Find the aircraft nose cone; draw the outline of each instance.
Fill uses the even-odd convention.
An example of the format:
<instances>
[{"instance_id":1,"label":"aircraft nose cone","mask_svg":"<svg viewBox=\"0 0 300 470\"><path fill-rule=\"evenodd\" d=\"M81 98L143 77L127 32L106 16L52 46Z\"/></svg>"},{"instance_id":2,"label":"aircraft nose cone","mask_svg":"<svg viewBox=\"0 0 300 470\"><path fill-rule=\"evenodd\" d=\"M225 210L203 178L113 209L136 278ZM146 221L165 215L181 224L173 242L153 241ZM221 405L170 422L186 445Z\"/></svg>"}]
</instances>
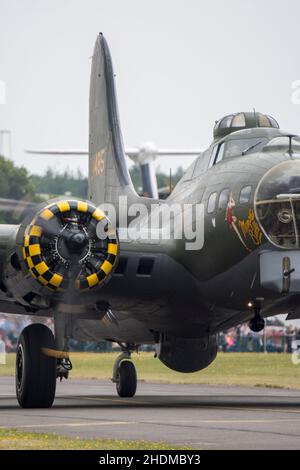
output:
<instances>
[{"instance_id":1,"label":"aircraft nose cone","mask_svg":"<svg viewBox=\"0 0 300 470\"><path fill-rule=\"evenodd\" d=\"M280 163L271 168L263 177L259 183L254 198L256 219L267 239L274 245L281 248L292 249L300 249L300 161L291 159Z\"/></svg>"}]
</instances>

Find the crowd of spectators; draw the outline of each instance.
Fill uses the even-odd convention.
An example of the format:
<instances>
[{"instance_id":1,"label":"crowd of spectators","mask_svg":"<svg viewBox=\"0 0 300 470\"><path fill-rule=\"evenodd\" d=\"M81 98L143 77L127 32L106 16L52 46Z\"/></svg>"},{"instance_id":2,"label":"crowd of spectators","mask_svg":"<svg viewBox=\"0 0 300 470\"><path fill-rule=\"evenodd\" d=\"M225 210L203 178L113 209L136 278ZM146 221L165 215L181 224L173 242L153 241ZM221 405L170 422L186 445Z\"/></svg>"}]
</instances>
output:
<instances>
[{"instance_id":1,"label":"crowd of spectators","mask_svg":"<svg viewBox=\"0 0 300 470\"><path fill-rule=\"evenodd\" d=\"M32 323L31 317L26 315L12 315L4 314L0 313L0 341L3 341L5 344L5 348L7 353L15 351L20 333L28 324ZM52 328L52 321L49 319L40 318L33 320L44 324Z\"/></svg>"},{"instance_id":2,"label":"crowd of spectators","mask_svg":"<svg viewBox=\"0 0 300 470\"><path fill-rule=\"evenodd\" d=\"M258 333L251 331L247 323L245 323L240 326L231 329L219 335L219 349L224 352L276 352L281 353L283 352L292 353L293 350L298 348L300 344L300 328L298 328L293 324L281 321L277 318L273 317L266 320L266 326L264 330Z\"/></svg>"},{"instance_id":3,"label":"crowd of spectators","mask_svg":"<svg viewBox=\"0 0 300 470\"><path fill-rule=\"evenodd\" d=\"M266 327L262 332L258 333L252 332L247 323L241 325L219 334L219 349L224 352L284 352L291 353L295 347L297 339L300 346L300 329L289 323L280 320L276 317L266 319ZM14 352L16 349L18 338L23 328L33 321L43 323L53 330L53 323L51 319L17 315L8 315L0 313L0 341L5 343L6 352ZM113 346L109 343L101 341L98 343L84 343L72 340L71 349L78 351L109 351Z\"/></svg>"}]
</instances>

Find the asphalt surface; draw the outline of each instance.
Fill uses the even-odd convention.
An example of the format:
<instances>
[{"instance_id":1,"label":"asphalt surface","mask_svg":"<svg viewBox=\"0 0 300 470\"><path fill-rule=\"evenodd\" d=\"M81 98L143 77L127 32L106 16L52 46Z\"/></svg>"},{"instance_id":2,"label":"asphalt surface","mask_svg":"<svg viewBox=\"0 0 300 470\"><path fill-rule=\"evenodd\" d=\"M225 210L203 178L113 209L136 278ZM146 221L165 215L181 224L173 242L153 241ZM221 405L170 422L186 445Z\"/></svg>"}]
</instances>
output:
<instances>
[{"instance_id":1,"label":"asphalt surface","mask_svg":"<svg viewBox=\"0 0 300 470\"><path fill-rule=\"evenodd\" d=\"M178 445L187 445L197 449L300 449L300 391L265 388L252 388L194 385L158 384L139 382L136 398L126 399L117 397L114 385L108 381L70 379L58 384L56 399L52 409L20 409L17 403L14 390L14 378L2 377L0 381L0 427L11 428L34 432L53 432L67 436L91 439L96 438L110 438L134 440L162 441Z\"/></svg>"}]
</instances>

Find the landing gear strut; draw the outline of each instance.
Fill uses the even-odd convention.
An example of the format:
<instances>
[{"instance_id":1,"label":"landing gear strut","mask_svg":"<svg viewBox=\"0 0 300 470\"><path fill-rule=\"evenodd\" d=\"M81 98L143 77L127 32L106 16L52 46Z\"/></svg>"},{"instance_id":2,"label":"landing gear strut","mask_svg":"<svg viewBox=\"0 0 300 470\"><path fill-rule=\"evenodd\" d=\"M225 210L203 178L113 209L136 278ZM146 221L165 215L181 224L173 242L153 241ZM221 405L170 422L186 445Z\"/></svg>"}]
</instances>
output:
<instances>
[{"instance_id":1,"label":"landing gear strut","mask_svg":"<svg viewBox=\"0 0 300 470\"><path fill-rule=\"evenodd\" d=\"M50 329L41 324L31 324L23 330L18 341L16 359L16 391L17 399L21 407L26 408L47 408L51 407L54 400L56 387L56 358L46 354L45 350L55 348L54 336Z\"/></svg>"},{"instance_id":2,"label":"landing gear strut","mask_svg":"<svg viewBox=\"0 0 300 470\"><path fill-rule=\"evenodd\" d=\"M63 378L68 379L69 373L72 369L72 364L69 358L69 342L71 337L72 331L72 317L70 314L66 314L62 312L54 312L55 344L57 361L56 376L62 381Z\"/></svg>"},{"instance_id":3,"label":"landing gear strut","mask_svg":"<svg viewBox=\"0 0 300 470\"><path fill-rule=\"evenodd\" d=\"M249 322L249 328L254 332L258 332L262 331L265 327L265 320L261 317L260 312L260 307L254 307L254 316Z\"/></svg>"},{"instance_id":4,"label":"landing gear strut","mask_svg":"<svg viewBox=\"0 0 300 470\"><path fill-rule=\"evenodd\" d=\"M137 375L136 370L134 365L131 361L131 353L136 348L132 345L126 344L128 345L120 345L122 349L122 353L118 357L115 362L113 369L113 373L112 382L116 383L116 388L117 392L120 397L132 397L135 395L137 386Z\"/></svg>"}]
</instances>

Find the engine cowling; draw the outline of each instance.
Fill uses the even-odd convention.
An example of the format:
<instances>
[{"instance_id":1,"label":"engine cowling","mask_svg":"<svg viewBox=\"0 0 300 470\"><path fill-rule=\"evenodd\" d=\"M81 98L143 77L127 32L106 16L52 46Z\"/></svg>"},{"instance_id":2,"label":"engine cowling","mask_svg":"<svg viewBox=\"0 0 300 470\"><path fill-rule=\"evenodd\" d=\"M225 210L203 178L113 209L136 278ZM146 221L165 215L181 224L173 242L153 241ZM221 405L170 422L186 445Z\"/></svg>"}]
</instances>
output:
<instances>
[{"instance_id":1,"label":"engine cowling","mask_svg":"<svg viewBox=\"0 0 300 470\"><path fill-rule=\"evenodd\" d=\"M54 291L67 290L70 286L80 290L87 290L102 285L107 281L114 269L118 254L118 241L117 234L106 215L91 203L77 200L63 200L49 204L40 210L37 214L25 228L22 245L22 259L31 275L43 286ZM99 233L104 234L99 239Z\"/></svg>"}]
</instances>

